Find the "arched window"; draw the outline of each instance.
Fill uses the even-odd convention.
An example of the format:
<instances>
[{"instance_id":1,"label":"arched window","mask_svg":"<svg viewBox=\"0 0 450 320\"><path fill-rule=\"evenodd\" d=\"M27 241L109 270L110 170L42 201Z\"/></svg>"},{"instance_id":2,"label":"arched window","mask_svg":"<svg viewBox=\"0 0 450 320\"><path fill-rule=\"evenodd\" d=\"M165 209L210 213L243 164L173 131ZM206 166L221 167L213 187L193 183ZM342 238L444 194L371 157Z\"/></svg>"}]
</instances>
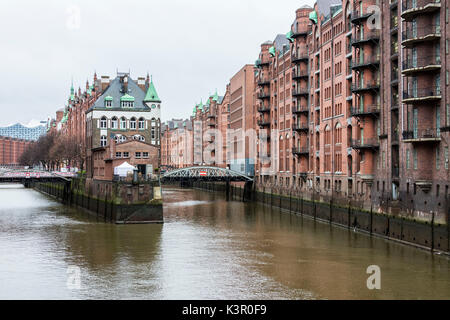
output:
<instances>
[{"instance_id":1,"label":"arched window","mask_svg":"<svg viewBox=\"0 0 450 320\"><path fill-rule=\"evenodd\" d=\"M111 128L114 129L118 129L118 121L117 117L113 117L111 123Z\"/></svg>"},{"instance_id":2,"label":"arched window","mask_svg":"<svg viewBox=\"0 0 450 320\"><path fill-rule=\"evenodd\" d=\"M342 143L342 127L340 123L337 123L335 127L335 133L334 137L335 139L335 144L338 144Z\"/></svg>"},{"instance_id":3,"label":"arched window","mask_svg":"<svg viewBox=\"0 0 450 320\"><path fill-rule=\"evenodd\" d=\"M106 129L107 127L107 118L104 116L103 116L100 121L100 128L102 129Z\"/></svg>"},{"instance_id":4,"label":"arched window","mask_svg":"<svg viewBox=\"0 0 450 320\"><path fill-rule=\"evenodd\" d=\"M107 137L105 136L101 136L100 141L100 143L101 147L105 147L107 143Z\"/></svg>"},{"instance_id":5,"label":"arched window","mask_svg":"<svg viewBox=\"0 0 450 320\"><path fill-rule=\"evenodd\" d=\"M145 129L145 119L141 117L140 119L139 117L139 129L141 129L141 130Z\"/></svg>"},{"instance_id":6,"label":"arched window","mask_svg":"<svg viewBox=\"0 0 450 320\"><path fill-rule=\"evenodd\" d=\"M119 137L121 137L117 135L115 136L114 137L114 141L117 143L119 143Z\"/></svg>"},{"instance_id":7,"label":"arched window","mask_svg":"<svg viewBox=\"0 0 450 320\"><path fill-rule=\"evenodd\" d=\"M125 142L127 139L127 137L125 136L120 136L119 141L120 142Z\"/></svg>"},{"instance_id":8,"label":"arched window","mask_svg":"<svg viewBox=\"0 0 450 320\"><path fill-rule=\"evenodd\" d=\"M130 121L130 129L136 129L136 118L132 117Z\"/></svg>"},{"instance_id":9,"label":"arched window","mask_svg":"<svg viewBox=\"0 0 450 320\"><path fill-rule=\"evenodd\" d=\"M331 143L331 130L329 126L327 125L325 129L325 145L330 145Z\"/></svg>"},{"instance_id":10,"label":"arched window","mask_svg":"<svg viewBox=\"0 0 450 320\"><path fill-rule=\"evenodd\" d=\"M143 136L139 136L139 141L145 142L145 137Z\"/></svg>"},{"instance_id":11,"label":"arched window","mask_svg":"<svg viewBox=\"0 0 450 320\"><path fill-rule=\"evenodd\" d=\"M123 116L120 120L120 129L126 129L126 118L124 117Z\"/></svg>"}]
</instances>

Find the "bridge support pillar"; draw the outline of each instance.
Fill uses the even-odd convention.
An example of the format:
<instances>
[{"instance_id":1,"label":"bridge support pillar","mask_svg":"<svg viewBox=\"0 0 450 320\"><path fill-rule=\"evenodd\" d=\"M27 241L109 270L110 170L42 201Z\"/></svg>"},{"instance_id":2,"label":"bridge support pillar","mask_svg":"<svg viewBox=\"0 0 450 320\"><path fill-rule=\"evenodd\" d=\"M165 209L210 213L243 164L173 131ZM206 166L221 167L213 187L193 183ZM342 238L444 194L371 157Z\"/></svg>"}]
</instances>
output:
<instances>
[{"instance_id":1,"label":"bridge support pillar","mask_svg":"<svg viewBox=\"0 0 450 320\"><path fill-rule=\"evenodd\" d=\"M252 181L247 181L245 184L244 188L244 192L243 199L245 201L252 201L253 183Z\"/></svg>"},{"instance_id":2,"label":"bridge support pillar","mask_svg":"<svg viewBox=\"0 0 450 320\"><path fill-rule=\"evenodd\" d=\"M226 181L226 201L230 201L230 181Z\"/></svg>"}]
</instances>

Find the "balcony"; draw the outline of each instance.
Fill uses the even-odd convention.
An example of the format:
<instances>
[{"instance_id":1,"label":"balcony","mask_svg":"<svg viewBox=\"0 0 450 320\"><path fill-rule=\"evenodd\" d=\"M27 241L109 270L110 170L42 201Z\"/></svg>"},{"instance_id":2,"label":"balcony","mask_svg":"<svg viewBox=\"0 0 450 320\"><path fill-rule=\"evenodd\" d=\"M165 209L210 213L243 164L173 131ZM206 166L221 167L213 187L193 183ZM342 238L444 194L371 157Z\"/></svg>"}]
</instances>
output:
<instances>
[{"instance_id":1,"label":"balcony","mask_svg":"<svg viewBox=\"0 0 450 320\"><path fill-rule=\"evenodd\" d=\"M294 88L292 91L292 96L296 97L301 96L307 96L309 95L309 91L310 89L306 87L301 87L299 88Z\"/></svg>"},{"instance_id":2,"label":"balcony","mask_svg":"<svg viewBox=\"0 0 450 320\"><path fill-rule=\"evenodd\" d=\"M207 121L207 125L210 127L215 127L216 125L215 121L214 119L210 119Z\"/></svg>"},{"instance_id":3,"label":"balcony","mask_svg":"<svg viewBox=\"0 0 450 320\"><path fill-rule=\"evenodd\" d=\"M441 0L403 0L402 13L401 17L407 21L414 19L417 15L433 13L440 10L441 6Z\"/></svg>"},{"instance_id":4,"label":"balcony","mask_svg":"<svg viewBox=\"0 0 450 320\"><path fill-rule=\"evenodd\" d=\"M271 124L270 120L258 120L258 123L257 123L259 127L264 128L269 127L269 129Z\"/></svg>"},{"instance_id":5,"label":"balcony","mask_svg":"<svg viewBox=\"0 0 450 320\"><path fill-rule=\"evenodd\" d=\"M260 68L264 66L268 66L270 63L270 59L268 58L262 58L264 59L260 59L256 60L255 65L258 68Z\"/></svg>"},{"instance_id":6,"label":"balcony","mask_svg":"<svg viewBox=\"0 0 450 320\"><path fill-rule=\"evenodd\" d=\"M380 32L377 30L373 31L370 31L355 37L352 37L352 46L358 47L364 44L373 42L378 43L378 42L380 38Z\"/></svg>"},{"instance_id":7,"label":"balcony","mask_svg":"<svg viewBox=\"0 0 450 320\"><path fill-rule=\"evenodd\" d=\"M295 53L293 54L292 55L292 63L296 63L303 62L303 61L308 62L309 60L309 55L305 54L301 54Z\"/></svg>"},{"instance_id":8,"label":"balcony","mask_svg":"<svg viewBox=\"0 0 450 320\"><path fill-rule=\"evenodd\" d=\"M268 78L261 78L263 79L259 79L257 82L257 85L260 86L270 85L270 79Z\"/></svg>"},{"instance_id":9,"label":"balcony","mask_svg":"<svg viewBox=\"0 0 450 320\"><path fill-rule=\"evenodd\" d=\"M429 72L440 71L441 67L441 60L440 56L433 55L428 57L423 58L413 59L409 57L403 62L403 66L402 75L408 76L416 74L422 72Z\"/></svg>"},{"instance_id":10,"label":"balcony","mask_svg":"<svg viewBox=\"0 0 450 320\"><path fill-rule=\"evenodd\" d=\"M378 117L380 113L380 109L381 109L380 105L370 105L368 106L352 108L351 109L351 116L356 117L361 117L365 116Z\"/></svg>"},{"instance_id":11,"label":"balcony","mask_svg":"<svg viewBox=\"0 0 450 320\"><path fill-rule=\"evenodd\" d=\"M216 117L216 115L214 114L209 114L208 117L208 119L215 119Z\"/></svg>"},{"instance_id":12,"label":"balcony","mask_svg":"<svg viewBox=\"0 0 450 320\"><path fill-rule=\"evenodd\" d=\"M359 24L367 19L372 15L374 14L374 12L370 12L370 13L362 11L356 10L351 13L351 22L354 24Z\"/></svg>"},{"instance_id":13,"label":"balcony","mask_svg":"<svg viewBox=\"0 0 450 320\"><path fill-rule=\"evenodd\" d=\"M373 80L372 81L368 81L361 83L353 83L351 89L353 93L360 93L366 91L376 91L380 90L380 82L378 79L377 81Z\"/></svg>"},{"instance_id":14,"label":"balcony","mask_svg":"<svg viewBox=\"0 0 450 320\"><path fill-rule=\"evenodd\" d=\"M414 28L408 27L402 34L402 45L408 48L412 47L418 43L429 41L435 41L441 39L441 30L440 26L429 25L429 26Z\"/></svg>"},{"instance_id":15,"label":"balcony","mask_svg":"<svg viewBox=\"0 0 450 320\"><path fill-rule=\"evenodd\" d=\"M258 112L261 113L270 113L271 109L269 105L263 105L258 107Z\"/></svg>"},{"instance_id":16,"label":"balcony","mask_svg":"<svg viewBox=\"0 0 450 320\"><path fill-rule=\"evenodd\" d=\"M292 128L294 131L301 132L307 132L309 131L309 127L308 123L304 122L305 123L293 123Z\"/></svg>"},{"instance_id":17,"label":"balcony","mask_svg":"<svg viewBox=\"0 0 450 320\"><path fill-rule=\"evenodd\" d=\"M292 153L297 156L308 156L309 154L309 147L304 147L300 148L294 148L292 149Z\"/></svg>"},{"instance_id":18,"label":"balcony","mask_svg":"<svg viewBox=\"0 0 450 320\"><path fill-rule=\"evenodd\" d=\"M309 113L309 109L308 106L300 105L302 106L293 106L292 109L292 113L295 114L300 114L304 113L308 114Z\"/></svg>"},{"instance_id":19,"label":"balcony","mask_svg":"<svg viewBox=\"0 0 450 320\"><path fill-rule=\"evenodd\" d=\"M440 132L435 128L429 128L425 129L418 129L411 131L407 131L403 132L403 142L406 143L436 143L441 141L440 134Z\"/></svg>"},{"instance_id":20,"label":"balcony","mask_svg":"<svg viewBox=\"0 0 450 320\"><path fill-rule=\"evenodd\" d=\"M264 92L259 92L257 96L257 98L262 100L265 99L270 99L270 93L266 92L268 93Z\"/></svg>"},{"instance_id":21,"label":"balcony","mask_svg":"<svg viewBox=\"0 0 450 320\"><path fill-rule=\"evenodd\" d=\"M312 25L308 24L303 24L297 28L294 28L293 32L292 30L292 35L291 37L295 39L301 37L305 37L310 33L312 29Z\"/></svg>"},{"instance_id":22,"label":"balcony","mask_svg":"<svg viewBox=\"0 0 450 320\"><path fill-rule=\"evenodd\" d=\"M304 78L308 79L309 75L308 71L304 70L294 70L292 74L292 79L295 80L299 79Z\"/></svg>"},{"instance_id":23,"label":"balcony","mask_svg":"<svg viewBox=\"0 0 450 320\"><path fill-rule=\"evenodd\" d=\"M366 138L362 139L355 139L351 140L351 146L352 148L357 150L374 149L378 149L380 144L379 145L379 140L376 138Z\"/></svg>"},{"instance_id":24,"label":"balcony","mask_svg":"<svg viewBox=\"0 0 450 320\"><path fill-rule=\"evenodd\" d=\"M352 64L352 68L353 70L357 70L370 67L375 68L379 67L380 61L380 56L378 55L374 56L368 57L361 59L355 59L358 61L353 61Z\"/></svg>"},{"instance_id":25,"label":"balcony","mask_svg":"<svg viewBox=\"0 0 450 320\"><path fill-rule=\"evenodd\" d=\"M442 96L440 87L435 86L431 86L427 88L422 88L414 90L410 90L410 92L406 91L403 94L403 103L409 104L413 104L417 103L437 101L441 100Z\"/></svg>"}]
</instances>

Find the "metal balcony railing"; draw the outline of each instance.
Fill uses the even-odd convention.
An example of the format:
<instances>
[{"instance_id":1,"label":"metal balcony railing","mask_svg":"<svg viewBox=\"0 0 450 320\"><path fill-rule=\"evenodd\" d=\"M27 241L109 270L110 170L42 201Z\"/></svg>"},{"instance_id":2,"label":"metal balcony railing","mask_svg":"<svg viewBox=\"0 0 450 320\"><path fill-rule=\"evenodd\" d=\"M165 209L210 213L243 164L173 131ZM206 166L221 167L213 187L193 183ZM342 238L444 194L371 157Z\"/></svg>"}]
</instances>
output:
<instances>
[{"instance_id":1,"label":"metal balcony railing","mask_svg":"<svg viewBox=\"0 0 450 320\"><path fill-rule=\"evenodd\" d=\"M258 120L257 125L258 123L258 126L262 127L266 127L270 126L271 122L270 124L270 120Z\"/></svg>"},{"instance_id":2,"label":"metal balcony railing","mask_svg":"<svg viewBox=\"0 0 450 320\"><path fill-rule=\"evenodd\" d=\"M297 147L292 149L292 153L295 155L308 155L309 153L309 147L300 147L302 148Z\"/></svg>"},{"instance_id":3,"label":"metal balcony railing","mask_svg":"<svg viewBox=\"0 0 450 320\"><path fill-rule=\"evenodd\" d=\"M292 96L296 96L307 95L309 94L309 90L311 90L307 87L301 87L297 88L293 88L292 92Z\"/></svg>"},{"instance_id":4,"label":"metal balcony railing","mask_svg":"<svg viewBox=\"0 0 450 320\"><path fill-rule=\"evenodd\" d=\"M419 14L425 14L434 12L440 10L441 4L441 0L402 0L402 18L408 20L414 17Z\"/></svg>"},{"instance_id":5,"label":"metal balcony railing","mask_svg":"<svg viewBox=\"0 0 450 320\"><path fill-rule=\"evenodd\" d=\"M295 131L309 131L309 127L308 123L304 122L300 123L293 123L292 128Z\"/></svg>"},{"instance_id":6,"label":"metal balcony railing","mask_svg":"<svg viewBox=\"0 0 450 320\"><path fill-rule=\"evenodd\" d=\"M375 116L379 115L381 107L380 105L367 105L369 106L357 107L352 107L351 110L351 115L354 116L365 116L363 115Z\"/></svg>"},{"instance_id":7,"label":"metal balcony railing","mask_svg":"<svg viewBox=\"0 0 450 320\"><path fill-rule=\"evenodd\" d=\"M370 149L379 148L379 139L377 138L365 138L363 139L352 139L351 142L351 147L354 149Z\"/></svg>"},{"instance_id":8,"label":"metal balcony railing","mask_svg":"<svg viewBox=\"0 0 450 320\"><path fill-rule=\"evenodd\" d=\"M404 142L419 142L436 141L440 140L440 130L439 130L435 128L427 128L425 129L415 129L408 131L404 131L403 134L403 138Z\"/></svg>"},{"instance_id":9,"label":"metal balcony railing","mask_svg":"<svg viewBox=\"0 0 450 320\"><path fill-rule=\"evenodd\" d=\"M292 54L292 62L295 63L299 62L304 61L308 62L309 60L309 55L305 54L300 54L295 52L295 53Z\"/></svg>"},{"instance_id":10,"label":"metal balcony railing","mask_svg":"<svg viewBox=\"0 0 450 320\"><path fill-rule=\"evenodd\" d=\"M432 86L425 88L413 89L408 91L404 91L403 94L403 100L418 99L440 99L441 97L441 88L436 86Z\"/></svg>"},{"instance_id":11,"label":"metal balcony railing","mask_svg":"<svg viewBox=\"0 0 450 320\"><path fill-rule=\"evenodd\" d=\"M292 79L293 79L308 78L309 76L309 72L306 70L294 70L292 73Z\"/></svg>"},{"instance_id":12,"label":"metal balcony railing","mask_svg":"<svg viewBox=\"0 0 450 320\"><path fill-rule=\"evenodd\" d=\"M258 68L265 66L270 64L270 59L265 57L264 58L256 60L255 65Z\"/></svg>"},{"instance_id":13,"label":"metal balcony railing","mask_svg":"<svg viewBox=\"0 0 450 320\"><path fill-rule=\"evenodd\" d=\"M371 41L375 42L379 41L380 37L380 31L378 30L372 30L374 31L366 32L363 34L357 35L352 37L352 45L354 46L358 46L366 42L371 42Z\"/></svg>"},{"instance_id":14,"label":"metal balcony railing","mask_svg":"<svg viewBox=\"0 0 450 320\"><path fill-rule=\"evenodd\" d=\"M407 71L411 69L433 69L437 70L440 69L441 65L441 57L436 55L432 55L432 56L423 57L419 58L408 57L404 60L402 65L403 67L403 72ZM417 70L415 71L419 71L421 70Z\"/></svg>"},{"instance_id":15,"label":"metal balcony railing","mask_svg":"<svg viewBox=\"0 0 450 320\"><path fill-rule=\"evenodd\" d=\"M441 27L437 25L428 25L426 26L418 27L414 28L409 25L402 33L402 44L405 45L413 44L414 42L421 41L431 40L432 41L438 38L440 38L441 34Z\"/></svg>"},{"instance_id":16,"label":"metal balcony railing","mask_svg":"<svg viewBox=\"0 0 450 320\"><path fill-rule=\"evenodd\" d=\"M300 105L302 106L293 106L292 109L292 113L296 114L303 113L308 113L309 111L309 110L308 106Z\"/></svg>"},{"instance_id":17,"label":"metal balcony railing","mask_svg":"<svg viewBox=\"0 0 450 320\"><path fill-rule=\"evenodd\" d=\"M270 85L270 79L267 77L263 78L258 79L257 83L258 85L259 86Z\"/></svg>"},{"instance_id":18,"label":"metal balcony railing","mask_svg":"<svg viewBox=\"0 0 450 320\"><path fill-rule=\"evenodd\" d=\"M359 69L365 67L370 67L370 66L374 67L379 65L380 63L380 56L378 55L374 55L376 56L371 56L362 58L358 58L354 61L352 61L352 69Z\"/></svg>"},{"instance_id":19,"label":"metal balcony railing","mask_svg":"<svg viewBox=\"0 0 450 320\"><path fill-rule=\"evenodd\" d=\"M264 92L259 92L257 96L259 100L260 99L266 99L270 98L270 93L266 92L268 93Z\"/></svg>"},{"instance_id":20,"label":"metal balcony railing","mask_svg":"<svg viewBox=\"0 0 450 320\"><path fill-rule=\"evenodd\" d=\"M355 24L357 24L363 21L368 18L375 13L373 12L367 12L368 8L365 9L367 10L354 10L351 14L351 22ZM373 2L371 1L366 1L369 2ZM374 3L373 3L371 4L376 4Z\"/></svg>"},{"instance_id":21,"label":"metal balcony railing","mask_svg":"<svg viewBox=\"0 0 450 320\"><path fill-rule=\"evenodd\" d=\"M261 113L270 112L271 109L269 105L262 105L258 107L258 112Z\"/></svg>"},{"instance_id":22,"label":"metal balcony railing","mask_svg":"<svg viewBox=\"0 0 450 320\"><path fill-rule=\"evenodd\" d=\"M380 81L378 80L373 80L371 81L359 82L353 83L351 88L352 92L356 92L368 90L379 90L380 88Z\"/></svg>"}]
</instances>

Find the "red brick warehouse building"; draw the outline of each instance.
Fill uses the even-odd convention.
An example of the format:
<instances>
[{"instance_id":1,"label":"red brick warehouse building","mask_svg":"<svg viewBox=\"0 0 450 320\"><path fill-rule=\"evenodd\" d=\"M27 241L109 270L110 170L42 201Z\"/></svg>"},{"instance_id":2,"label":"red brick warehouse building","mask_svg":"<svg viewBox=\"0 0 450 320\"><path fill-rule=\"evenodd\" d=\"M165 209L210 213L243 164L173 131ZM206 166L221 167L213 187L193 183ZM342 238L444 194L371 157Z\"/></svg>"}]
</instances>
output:
<instances>
[{"instance_id":1,"label":"red brick warehouse building","mask_svg":"<svg viewBox=\"0 0 450 320\"><path fill-rule=\"evenodd\" d=\"M20 158L22 154L26 149L30 147L33 141L12 138L8 137L4 137L0 136L0 166L20 166Z\"/></svg>"}]
</instances>

